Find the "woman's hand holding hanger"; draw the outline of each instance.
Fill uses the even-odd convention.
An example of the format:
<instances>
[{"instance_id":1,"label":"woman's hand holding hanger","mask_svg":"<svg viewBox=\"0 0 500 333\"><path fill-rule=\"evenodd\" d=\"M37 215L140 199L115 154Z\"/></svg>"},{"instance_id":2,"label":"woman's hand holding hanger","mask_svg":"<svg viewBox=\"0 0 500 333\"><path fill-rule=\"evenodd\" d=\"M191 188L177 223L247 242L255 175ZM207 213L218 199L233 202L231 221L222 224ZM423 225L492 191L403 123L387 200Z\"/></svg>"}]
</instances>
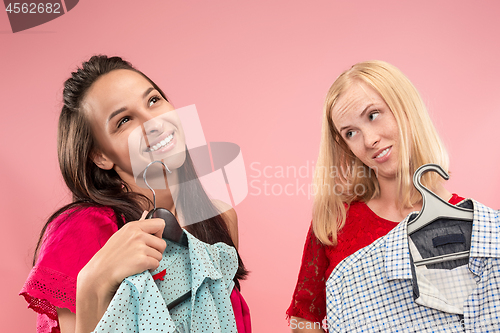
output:
<instances>
[{"instance_id":1,"label":"woman's hand holding hanger","mask_svg":"<svg viewBox=\"0 0 500 333\"><path fill-rule=\"evenodd\" d=\"M125 277L149 270L153 270L157 268L167 244L162 238L162 234L165 224L162 219L155 218L144 220L148 212L144 212L140 220L129 222L111 236L104 246L98 251L80 272L77 279L76 320L76 332L89 332L93 330L106 310L117 289Z\"/></svg>"}]
</instances>

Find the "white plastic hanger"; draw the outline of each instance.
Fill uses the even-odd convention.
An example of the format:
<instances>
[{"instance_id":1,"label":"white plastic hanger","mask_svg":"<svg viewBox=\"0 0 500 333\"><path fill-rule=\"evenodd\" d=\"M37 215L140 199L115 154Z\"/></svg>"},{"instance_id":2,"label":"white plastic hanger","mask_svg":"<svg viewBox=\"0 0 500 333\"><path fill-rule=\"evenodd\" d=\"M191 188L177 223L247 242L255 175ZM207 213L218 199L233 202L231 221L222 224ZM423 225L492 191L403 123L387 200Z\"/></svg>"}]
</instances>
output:
<instances>
[{"instance_id":1,"label":"white plastic hanger","mask_svg":"<svg viewBox=\"0 0 500 333\"><path fill-rule=\"evenodd\" d=\"M473 210L463 208L452 205L442 199L437 195L425 187L421 183L421 177L425 172L432 171L438 172L444 179L448 180L449 176L442 167L436 164L426 164L417 169L413 177L413 183L422 196L422 209L417 217L407 224L408 236L438 219L448 219L468 221L473 222ZM468 258L469 250L460 252L433 257L416 261L413 263L417 266L439 263L454 260Z\"/></svg>"}]
</instances>

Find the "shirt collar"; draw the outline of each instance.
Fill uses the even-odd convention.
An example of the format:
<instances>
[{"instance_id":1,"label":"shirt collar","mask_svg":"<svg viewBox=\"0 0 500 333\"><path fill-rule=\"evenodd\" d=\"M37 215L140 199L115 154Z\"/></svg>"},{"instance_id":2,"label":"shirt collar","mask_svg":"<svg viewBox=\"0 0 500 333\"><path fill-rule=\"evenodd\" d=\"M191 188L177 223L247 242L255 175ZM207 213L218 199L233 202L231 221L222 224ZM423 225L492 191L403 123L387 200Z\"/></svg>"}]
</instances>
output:
<instances>
[{"instance_id":1,"label":"shirt collar","mask_svg":"<svg viewBox=\"0 0 500 333\"><path fill-rule=\"evenodd\" d=\"M500 258L500 246L498 246L498 238L500 235L500 221L499 212L487 207L476 201L471 199L467 199L458 204L468 200L472 202L474 209L473 227L471 239L470 260L470 267L474 274L480 275L479 268L476 258L493 257ZM418 212L412 212L392 230L386 235L386 244L385 267L388 280L403 279L412 279L412 266L409 249L407 235L407 222L417 216Z\"/></svg>"},{"instance_id":2,"label":"shirt collar","mask_svg":"<svg viewBox=\"0 0 500 333\"><path fill-rule=\"evenodd\" d=\"M189 247L189 254L191 263L192 279L192 290L197 290L206 278L213 280L221 279L227 285L229 285L234 277L238 268L238 259L235 249L224 243L217 243L212 245L202 242L185 230L183 231L188 235Z\"/></svg>"},{"instance_id":3,"label":"shirt collar","mask_svg":"<svg viewBox=\"0 0 500 333\"><path fill-rule=\"evenodd\" d=\"M474 222L472 231L470 257L480 258L481 257L500 257L500 248L499 244L500 228L500 217L499 215L500 211L497 211L483 205L475 200L467 199L472 201L474 208Z\"/></svg>"}]
</instances>

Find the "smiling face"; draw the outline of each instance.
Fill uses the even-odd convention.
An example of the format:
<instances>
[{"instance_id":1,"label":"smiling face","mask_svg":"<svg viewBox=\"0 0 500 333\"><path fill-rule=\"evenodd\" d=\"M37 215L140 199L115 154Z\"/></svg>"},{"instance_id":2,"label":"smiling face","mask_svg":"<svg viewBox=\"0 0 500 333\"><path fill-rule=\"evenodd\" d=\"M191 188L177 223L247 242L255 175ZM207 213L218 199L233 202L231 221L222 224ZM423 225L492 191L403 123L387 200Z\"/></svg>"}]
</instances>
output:
<instances>
[{"instance_id":1,"label":"smiling face","mask_svg":"<svg viewBox=\"0 0 500 333\"><path fill-rule=\"evenodd\" d=\"M394 179L398 169L399 143L399 134L398 125L392 112L380 95L372 88L363 82L355 81L339 98L332 110L331 116L336 128L340 135L354 155L366 165L375 171L378 178Z\"/></svg>"},{"instance_id":2,"label":"smiling face","mask_svg":"<svg viewBox=\"0 0 500 333\"><path fill-rule=\"evenodd\" d=\"M184 135L180 121L171 104L164 99L161 95L145 77L134 71L120 69L107 73L94 82L88 91L83 101L82 105L91 124L99 149L93 159L96 165L103 169L114 169L122 179L131 186L135 181L134 172L135 166L142 166L142 171L149 162L156 160L163 160L172 171L184 164L185 154L185 148Z\"/></svg>"}]
</instances>

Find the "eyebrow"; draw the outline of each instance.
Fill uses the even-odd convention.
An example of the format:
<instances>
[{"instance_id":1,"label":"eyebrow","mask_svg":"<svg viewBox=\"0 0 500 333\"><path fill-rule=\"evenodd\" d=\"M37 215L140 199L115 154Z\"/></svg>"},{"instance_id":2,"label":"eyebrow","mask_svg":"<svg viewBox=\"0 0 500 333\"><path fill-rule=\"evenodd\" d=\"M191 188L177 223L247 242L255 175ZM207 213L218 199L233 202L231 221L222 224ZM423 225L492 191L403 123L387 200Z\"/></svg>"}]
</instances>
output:
<instances>
[{"instance_id":1,"label":"eyebrow","mask_svg":"<svg viewBox=\"0 0 500 333\"><path fill-rule=\"evenodd\" d=\"M369 109L375 104L371 103L370 104L369 103L361 113L359 117L362 118L364 115L368 110ZM340 129L339 132L340 133L344 130L350 127L350 125L346 126L345 126Z\"/></svg>"},{"instance_id":2,"label":"eyebrow","mask_svg":"<svg viewBox=\"0 0 500 333\"><path fill-rule=\"evenodd\" d=\"M143 95L143 99L147 97L149 93L155 89L154 87L151 87L149 88L145 91Z\"/></svg>"},{"instance_id":3,"label":"eyebrow","mask_svg":"<svg viewBox=\"0 0 500 333\"><path fill-rule=\"evenodd\" d=\"M108 118L106 122L106 125L110 122L112 118L113 118L119 114L127 110L126 106L112 112ZM155 90L155 88L153 87L149 87L143 94L143 99L144 99L148 96L151 91Z\"/></svg>"}]
</instances>

